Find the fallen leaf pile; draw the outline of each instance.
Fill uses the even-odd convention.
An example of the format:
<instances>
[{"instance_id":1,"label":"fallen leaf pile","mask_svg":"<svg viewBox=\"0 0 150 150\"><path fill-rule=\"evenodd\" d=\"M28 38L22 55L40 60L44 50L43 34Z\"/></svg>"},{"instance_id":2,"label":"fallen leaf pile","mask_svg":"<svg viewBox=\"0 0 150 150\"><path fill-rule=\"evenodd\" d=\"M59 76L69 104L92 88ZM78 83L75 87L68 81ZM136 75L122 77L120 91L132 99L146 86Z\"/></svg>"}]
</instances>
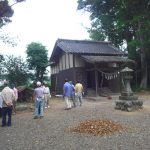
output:
<instances>
[{"instance_id":1,"label":"fallen leaf pile","mask_svg":"<svg viewBox=\"0 0 150 150\"><path fill-rule=\"evenodd\" d=\"M115 132L121 132L119 131L123 130L123 126L110 120L106 120L108 119L104 120L87 120L83 122L82 122L76 127L70 129L70 132L84 133L89 134L93 134L95 136L104 136L113 134Z\"/></svg>"}]
</instances>

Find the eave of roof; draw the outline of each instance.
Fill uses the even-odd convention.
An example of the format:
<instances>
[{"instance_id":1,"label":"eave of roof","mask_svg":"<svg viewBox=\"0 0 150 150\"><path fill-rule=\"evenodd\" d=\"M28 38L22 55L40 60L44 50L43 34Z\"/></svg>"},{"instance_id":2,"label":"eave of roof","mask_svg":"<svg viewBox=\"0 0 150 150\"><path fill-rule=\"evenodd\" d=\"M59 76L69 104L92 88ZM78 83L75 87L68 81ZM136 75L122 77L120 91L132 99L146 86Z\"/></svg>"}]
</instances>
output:
<instances>
[{"instance_id":1,"label":"eave of roof","mask_svg":"<svg viewBox=\"0 0 150 150\"><path fill-rule=\"evenodd\" d=\"M90 63L95 63L104 62L108 62L123 63L127 62L130 63L134 63L134 61L127 58L128 57L114 56L94 56L82 55L81 57L86 61Z\"/></svg>"}]
</instances>

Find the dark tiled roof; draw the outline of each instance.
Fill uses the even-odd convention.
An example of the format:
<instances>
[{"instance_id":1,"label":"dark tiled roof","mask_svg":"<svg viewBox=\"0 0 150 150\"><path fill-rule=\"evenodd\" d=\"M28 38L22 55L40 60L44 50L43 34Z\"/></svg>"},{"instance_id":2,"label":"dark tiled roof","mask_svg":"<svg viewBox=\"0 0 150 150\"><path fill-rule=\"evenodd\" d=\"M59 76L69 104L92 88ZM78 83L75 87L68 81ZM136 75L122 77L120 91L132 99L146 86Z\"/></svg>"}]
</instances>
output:
<instances>
[{"instance_id":1,"label":"dark tiled roof","mask_svg":"<svg viewBox=\"0 0 150 150\"><path fill-rule=\"evenodd\" d=\"M125 57L117 56L96 56L82 55L81 58L82 56L84 60L91 63L106 62L117 62L115 63L120 62L122 63L129 62L133 63L134 61L129 59Z\"/></svg>"},{"instance_id":2,"label":"dark tiled roof","mask_svg":"<svg viewBox=\"0 0 150 150\"><path fill-rule=\"evenodd\" d=\"M122 55L125 53L120 50L112 46L113 45L109 42L99 42L87 40L70 40L62 39L58 39L57 42L57 46L61 48L64 51L70 53L88 54L92 54L107 55Z\"/></svg>"},{"instance_id":3,"label":"dark tiled roof","mask_svg":"<svg viewBox=\"0 0 150 150\"><path fill-rule=\"evenodd\" d=\"M113 56L118 56L127 55L124 52L112 46L113 45L109 42L99 41L81 40L74 40L62 39L58 39L55 44L53 51L51 55L50 61L52 61L63 51L67 53L74 53L84 55L95 55L106 56L110 56L115 55Z\"/></svg>"}]
</instances>

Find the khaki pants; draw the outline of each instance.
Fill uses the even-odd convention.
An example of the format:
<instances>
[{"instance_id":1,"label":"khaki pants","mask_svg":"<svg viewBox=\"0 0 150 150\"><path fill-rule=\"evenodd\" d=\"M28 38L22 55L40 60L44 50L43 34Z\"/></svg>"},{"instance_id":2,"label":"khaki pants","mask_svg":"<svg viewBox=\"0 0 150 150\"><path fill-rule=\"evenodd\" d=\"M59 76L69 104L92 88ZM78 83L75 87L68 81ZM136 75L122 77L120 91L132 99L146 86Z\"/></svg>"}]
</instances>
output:
<instances>
[{"instance_id":1,"label":"khaki pants","mask_svg":"<svg viewBox=\"0 0 150 150\"><path fill-rule=\"evenodd\" d=\"M50 106L49 105L50 95L48 94L44 94L45 106L46 107Z\"/></svg>"},{"instance_id":2,"label":"khaki pants","mask_svg":"<svg viewBox=\"0 0 150 150\"><path fill-rule=\"evenodd\" d=\"M66 97L65 95L64 100L65 98L66 107L67 109L72 107L70 97Z\"/></svg>"}]
</instances>

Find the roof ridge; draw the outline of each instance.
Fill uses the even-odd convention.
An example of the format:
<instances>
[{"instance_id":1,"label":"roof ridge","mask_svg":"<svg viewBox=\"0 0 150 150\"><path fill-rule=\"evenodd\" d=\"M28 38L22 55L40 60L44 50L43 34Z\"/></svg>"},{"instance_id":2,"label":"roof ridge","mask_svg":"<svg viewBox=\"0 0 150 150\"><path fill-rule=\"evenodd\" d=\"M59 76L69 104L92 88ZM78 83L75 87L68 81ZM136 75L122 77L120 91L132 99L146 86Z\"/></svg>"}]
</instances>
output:
<instances>
[{"instance_id":1,"label":"roof ridge","mask_svg":"<svg viewBox=\"0 0 150 150\"><path fill-rule=\"evenodd\" d=\"M86 39L84 40L79 40L75 39L77 40L71 39L65 39L59 38L58 37L57 42L66 41L79 42L90 43L88 42L95 43L101 43L108 44L112 42L109 41L99 41L89 40L91 39L87 40Z\"/></svg>"}]
</instances>

